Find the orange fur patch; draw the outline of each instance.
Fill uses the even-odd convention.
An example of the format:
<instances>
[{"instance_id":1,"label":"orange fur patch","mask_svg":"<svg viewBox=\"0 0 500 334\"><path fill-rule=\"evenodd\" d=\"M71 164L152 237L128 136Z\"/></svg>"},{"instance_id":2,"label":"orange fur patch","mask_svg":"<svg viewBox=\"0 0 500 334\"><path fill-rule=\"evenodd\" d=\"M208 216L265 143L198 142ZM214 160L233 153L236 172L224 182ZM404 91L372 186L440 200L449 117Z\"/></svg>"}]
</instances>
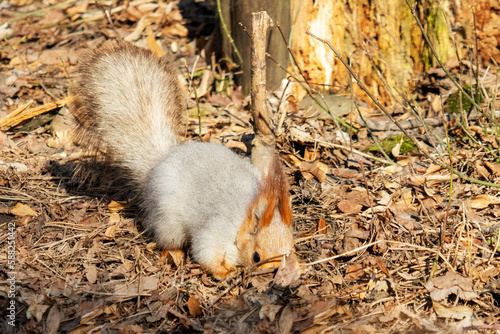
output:
<instances>
[{"instance_id":1,"label":"orange fur patch","mask_svg":"<svg viewBox=\"0 0 500 334\"><path fill-rule=\"evenodd\" d=\"M249 209L247 217L240 228L237 239L240 243L239 249L246 249L249 241L248 234L252 234L254 228L261 229L271 224L275 210L278 205L282 221L289 227L292 221L292 213L290 205L290 196L288 191L286 175L283 171L279 158L275 157L272 162L268 174L264 179L260 188L259 193L251 205ZM258 206L262 204L262 201L266 201L266 208L259 222L255 222L254 211Z\"/></svg>"}]
</instances>

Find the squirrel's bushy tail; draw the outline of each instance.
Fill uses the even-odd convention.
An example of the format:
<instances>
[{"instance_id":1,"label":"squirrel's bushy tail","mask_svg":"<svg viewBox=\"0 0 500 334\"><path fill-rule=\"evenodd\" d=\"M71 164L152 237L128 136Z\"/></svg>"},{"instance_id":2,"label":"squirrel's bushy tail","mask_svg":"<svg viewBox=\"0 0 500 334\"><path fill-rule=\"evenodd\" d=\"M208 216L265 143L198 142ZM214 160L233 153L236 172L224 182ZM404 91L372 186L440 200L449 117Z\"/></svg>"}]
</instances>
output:
<instances>
[{"instance_id":1,"label":"squirrel's bushy tail","mask_svg":"<svg viewBox=\"0 0 500 334\"><path fill-rule=\"evenodd\" d=\"M75 116L77 124L76 129L77 140L90 149L104 151L113 164L124 170L125 174L141 188L145 185L149 172L172 147L179 144L182 125L182 113L185 103L182 98L174 64L166 58L156 58L150 51L125 44L114 44L90 52L82 61L79 67L76 79L70 89L76 100L70 107L71 113Z\"/></svg>"}]
</instances>

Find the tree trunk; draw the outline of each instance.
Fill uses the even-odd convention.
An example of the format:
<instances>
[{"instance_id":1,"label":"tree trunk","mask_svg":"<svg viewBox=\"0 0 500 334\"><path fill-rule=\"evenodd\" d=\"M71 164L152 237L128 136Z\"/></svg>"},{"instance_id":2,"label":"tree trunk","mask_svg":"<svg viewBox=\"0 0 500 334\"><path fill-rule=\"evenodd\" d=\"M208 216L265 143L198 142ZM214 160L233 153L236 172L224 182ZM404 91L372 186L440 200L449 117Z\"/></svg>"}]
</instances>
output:
<instances>
[{"instance_id":1,"label":"tree trunk","mask_svg":"<svg viewBox=\"0 0 500 334\"><path fill-rule=\"evenodd\" d=\"M226 57L230 57L234 63L238 64L243 73L236 77L237 84L242 85L244 94L249 94L250 90L250 38L241 25L243 25L249 33L251 22L251 14L257 12L265 10L274 22L279 24L287 39L290 33L290 0L262 0L240 1L221 0L222 14L228 28L243 59L243 63L240 64L228 39L224 36L226 32L222 31L223 39L223 52ZM267 52L271 55L276 62L287 68L289 61L288 51L284 42L276 26L269 31ZM267 90L274 90L279 88L282 79L286 77L285 72L271 60L267 59Z\"/></svg>"},{"instance_id":2,"label":"tree trunk","mask_svg":"<svg viewBox=\"0 0 500 334\"><path fill-rule=\"evenodd\" d=\"M265 9L275 22L279 21L286 37L289 38L289 31L293 32L289 42L298 65L306 78L316 90L334 92L349 92L349 74L328 47L306 35L305 30L309 29L312 33L328 41L346 58L350 60L351 65L360 78L380 102L387 106L394 103L384 83L391 87L397 87L401 93L411 92L419 74L438 64L425 40L405 0L339 0L233 1L230 8L228 0L223 0L225 4L225 16L231 23L232 35L244 58L242 83L248 93L249 67L249 38L238 25L239 21L249 28L250 12ZM479 61L484 64L500 63L500 4L496 0L419 0L416 9L417 15L443 64L456 62L458 58L476 62L474 48L477 40ZM289 58L284 44L278 31L274 27L270 34L269 51L278 62L286 67ZM268 60L268 90L276 88L285 75L273 62ZM299 100L307 93L295 84L295 96ZM290 69L298 80L303 80L298 69L290 64ZM367 101L364 93L354 84L354 94ZM415 5L415 0L410 0L411 5Z\"/></svg>"}]
</instances>

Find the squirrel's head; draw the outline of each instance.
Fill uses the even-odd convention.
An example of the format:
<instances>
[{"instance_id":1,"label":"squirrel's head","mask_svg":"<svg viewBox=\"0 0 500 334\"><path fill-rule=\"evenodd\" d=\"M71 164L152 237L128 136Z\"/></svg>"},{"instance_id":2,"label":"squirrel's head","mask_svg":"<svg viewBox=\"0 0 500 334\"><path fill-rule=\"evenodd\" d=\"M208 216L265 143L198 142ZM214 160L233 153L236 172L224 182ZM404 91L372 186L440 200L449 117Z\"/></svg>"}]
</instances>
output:
<instances>
[{"instance_id":1,"label":"squirrel's head","mask_svg":"<svg viewBox=\"0 0 500 334\"><path fill-rule=\"evenodd\" d=\"M249 266L264 262L261 267L274 267L279 265L282 256L291 252L294 248L294 243L291 228L292 214L290 204L290 196L287 187L286 177L282 169L281 164L277 158L275 158L263 179L257 196L250 207L245 221L241 227L236 240L236 246L239 251L239 255L240 265Z\"/></svg>"}]
</instances>

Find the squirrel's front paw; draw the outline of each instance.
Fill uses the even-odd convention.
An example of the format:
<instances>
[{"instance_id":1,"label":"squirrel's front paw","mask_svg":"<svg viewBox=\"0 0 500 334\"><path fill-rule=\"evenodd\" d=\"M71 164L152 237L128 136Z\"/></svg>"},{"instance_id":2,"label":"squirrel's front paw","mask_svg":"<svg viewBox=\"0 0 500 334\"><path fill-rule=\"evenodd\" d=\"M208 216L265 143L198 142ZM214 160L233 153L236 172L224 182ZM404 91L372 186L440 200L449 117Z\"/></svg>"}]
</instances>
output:
<instances>
[{"instance_id":1,"label":"squirrel's front paw","mask_svg":"<svg viewBox=\"0 0 500 334\"><path fill-rule=\"evenodd\" d=\"M221 280L225 279L227 276L236 273L236 268L235 266L230 264L225 258L226 257L221 257L214 259L214 260L211 264L207 266L207 268L212 274L216 279Z\"/></svg>"}]
</instances>

